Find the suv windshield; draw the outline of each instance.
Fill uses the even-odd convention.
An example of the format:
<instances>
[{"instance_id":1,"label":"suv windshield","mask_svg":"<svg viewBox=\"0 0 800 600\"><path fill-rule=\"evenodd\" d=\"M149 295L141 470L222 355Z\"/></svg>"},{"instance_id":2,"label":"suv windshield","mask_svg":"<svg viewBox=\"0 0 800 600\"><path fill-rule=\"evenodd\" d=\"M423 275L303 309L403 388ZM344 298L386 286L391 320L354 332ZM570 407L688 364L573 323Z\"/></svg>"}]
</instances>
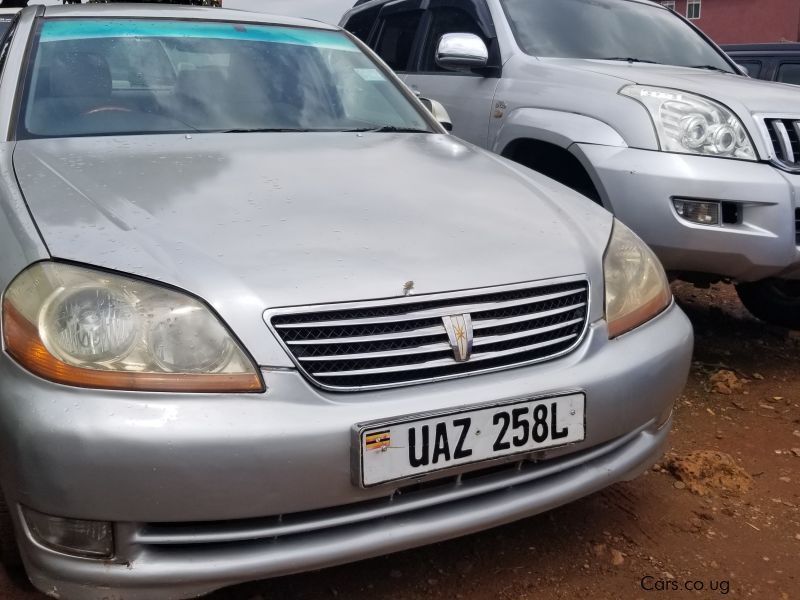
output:
<instances>
[{"instance_id":1,"label":"suv windshield","mask_svg":"<svg viewBox=\"0 0 800 600\"><path fill-rule=\"evenodd\" d=\"M343 130L432 131L425 119L378 66L342 32L304 28L221 22L119 19L46 19L39 30L35 53L27 76L19 138L180 132L243 131L339 131Z\"/></svg>"},{"instance_id":2,"label":"suv windshield","mask_svg":"<svg viewBox=\"0 0 800 600\"><path fill-rule=\"evenodd\" d=\"M669 11L656 6L625 0L503 0L503 5L519 45L528 54L536 56L630 61L722 70L731 73L735 72L719 53L685 22Z\"/></svg>"}]
</instances>

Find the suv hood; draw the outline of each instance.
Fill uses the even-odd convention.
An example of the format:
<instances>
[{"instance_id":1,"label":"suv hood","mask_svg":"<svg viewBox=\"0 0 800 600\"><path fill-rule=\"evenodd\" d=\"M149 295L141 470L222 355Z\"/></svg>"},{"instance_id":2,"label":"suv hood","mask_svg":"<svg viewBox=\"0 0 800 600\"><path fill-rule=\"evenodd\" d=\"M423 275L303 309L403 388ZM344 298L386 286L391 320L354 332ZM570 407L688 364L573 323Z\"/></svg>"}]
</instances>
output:
<instances>
[{"instance_id":1,"label":"suv hood","mask_svg":"<svg viewBox=\"0 0 800 600\"><path fill-rule=\"evenodd\" d=\"M134 137L31 140L17 143L13 164L24 196L51 256L142 276L189 290L211 303L256 354L246 339L266 308L402 296L405 282L413 281L416 294L466 289L586 273L593 279L602 277L601 257L612 227L610 215L564 187L448 136L421 134L278 133L138 136Z\"/></svg>"},{"instance_id":2,"label":"suv hood","mask_svg":"<svg viewBox=\"0 0 800 600\"><path fill-rule=\"evenodd\" d=\"M738 104L743 106L751 113L774 113L792 115L800 114L800 89L796 86L764 81L747 77L705 70L665 65L658 65L635 63L631 64L612 61L573 59L565 59L563 62L574 68L581 70L614 77L628 83L655 86L676 89L699 94L718 101L732 108Z\"/></svg>"}]
</instances>

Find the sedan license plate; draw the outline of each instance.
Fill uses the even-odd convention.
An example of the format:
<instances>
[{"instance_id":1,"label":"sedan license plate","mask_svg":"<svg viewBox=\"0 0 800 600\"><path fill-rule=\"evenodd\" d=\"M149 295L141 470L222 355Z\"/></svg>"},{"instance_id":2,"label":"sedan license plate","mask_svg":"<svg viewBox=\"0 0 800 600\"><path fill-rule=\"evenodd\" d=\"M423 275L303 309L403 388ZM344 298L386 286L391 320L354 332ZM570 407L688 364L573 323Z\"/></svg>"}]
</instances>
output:
<instances>
[{"instance_id":1,"label":"sedan license plate","mask_svg":"<svg viewBox=\"0 0 800 600\"><path fill-rule=\"evenodd\" d=\"M512 403L460 410L456 412L433 415L420 415L377 424L358 426L359 437L361 485L366 487L422 475L447 468L505 457L577 442L585 440L585 394L578 393L557 397L523 400Z\"/></svg>"}]
</instances>

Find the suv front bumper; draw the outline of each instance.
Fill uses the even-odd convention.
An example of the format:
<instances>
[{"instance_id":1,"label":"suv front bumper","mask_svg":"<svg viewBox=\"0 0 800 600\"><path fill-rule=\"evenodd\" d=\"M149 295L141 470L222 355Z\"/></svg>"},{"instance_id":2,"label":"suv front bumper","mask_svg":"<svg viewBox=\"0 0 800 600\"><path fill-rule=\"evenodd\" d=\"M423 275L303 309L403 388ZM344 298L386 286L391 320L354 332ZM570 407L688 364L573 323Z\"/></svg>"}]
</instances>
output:
<instances>
[{"instance_id":1,"label":"suv front bumper","mask_svg":"<svg viewBox=\"0 0 800 600\"><path fill-rule=\"evenodd\" d=\"M38 380L0 356L0 473L29 575L38 588L67 599L123 598L127 600L192 597L234 583L321 568L459 536L539 513L639 474L659 457L666 441L672 404L682 391L691 358L692 332L686 316L674 305L656 319L616 340L608 341L605 321L594 322L580 347L567 356L539 365L449 381L389 390L349 394L324 393L312 387L295 371L264 371L268 392L260 395L185 395L121 393L67 388ZM573 446L492 463L428 477L424 486L391 484L363 490L351 484L351 430L354 423L483 403L490 399L522 398L577 389L586 391L587 440ZM114 523L116 558L104 561L76 558L43 547L32 537L20 515L20 504L49 515Z\"/></svg>"},{"instance_id":2,"label":"suv front bumper","mask_svg":"<svg viewBox=\"0 0 800 600\"><path fill-rule=\"evenodd\" d=\"M800 176L793 176L765 163L604 146L580 144L573 149L595 176L605 206L646 241L658 255L667 270L699 272L725 276L741 281L755 281L771 277L800 278L800 252L795 210L800 206ZM690 223L675 213L673 198L679 198L737 203L740 207L740 223L709 226Z\"/></svg>"}]
</instances>

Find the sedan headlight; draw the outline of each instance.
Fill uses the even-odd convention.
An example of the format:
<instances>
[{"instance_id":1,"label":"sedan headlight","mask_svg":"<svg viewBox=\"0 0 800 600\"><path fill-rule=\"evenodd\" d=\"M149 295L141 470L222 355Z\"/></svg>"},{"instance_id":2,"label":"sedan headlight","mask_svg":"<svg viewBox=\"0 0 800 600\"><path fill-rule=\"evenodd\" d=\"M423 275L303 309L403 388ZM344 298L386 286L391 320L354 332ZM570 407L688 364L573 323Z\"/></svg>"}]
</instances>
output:
<instances>
[{"instance_id":1,"label":"sedan headlight","mask_svg":"<svg viewBox=\"0 0 800 600\"><path fill-rule=\"evenodd\" d=\"M40 377L62 384L91 388L144 391L196 392L257 392L263 389L262 381L251 359L208 307L186 294L135 279L65 264L44 262L32 266L16 278L5 294L2 314L5 349L19 364Z\"/></svg>"},{"instance_id":2,"label":"sedan headlight","mask_svg":"<svg viewBox=\"0 0 800 600\"><path fill-rule=\"evenodd\" d=\"M753 144L741 120L723 105L701 96L677 90L630 85L622 89L620 94L633 98L645 106L654 123L661 149L665 151L756 161L757 157Z\"/></svg>"},{"instance_id":3,"label":"sedan headlight","mask_svg":"<svg viewBox=\"0 0 800 600\"><path fill-rule=\"evenodd\" d=\"M667 277L661 264L651 249L628 228L615 219L613 231L604 260L606 316L610 338L615 338L635 328L663 312L671 304L672 296Z\"/></svg>"}]
</instances>

